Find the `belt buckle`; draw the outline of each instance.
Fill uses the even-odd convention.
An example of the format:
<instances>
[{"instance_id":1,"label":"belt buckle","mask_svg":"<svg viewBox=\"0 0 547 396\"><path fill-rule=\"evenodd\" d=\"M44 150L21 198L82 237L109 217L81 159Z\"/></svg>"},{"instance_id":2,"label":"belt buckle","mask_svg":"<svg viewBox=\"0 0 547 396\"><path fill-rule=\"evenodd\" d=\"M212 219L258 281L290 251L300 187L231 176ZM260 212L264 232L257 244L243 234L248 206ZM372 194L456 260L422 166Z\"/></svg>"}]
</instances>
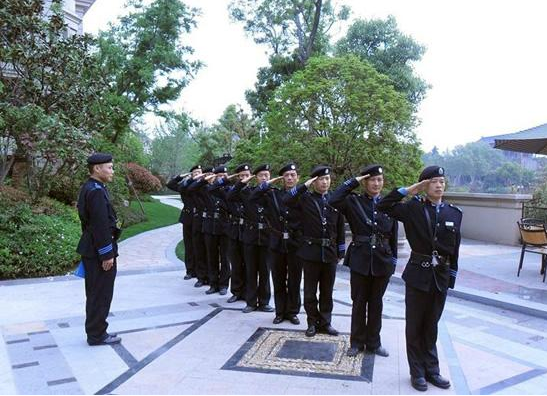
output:
<instances>
[{"instance_id":1,"label":"belt buckle","mask_svg":"<svg viewBox=\"0 0 547 396\"><path fill-rule=\"evenodd\" d=\"M242 218L239 219L239 224L242 225L244 224L244 219Z\"/></svg>"},{"instance_id":2,"label":"belt buckle","mask_svg":"<svg viewBox=\"0 0 547 396\"><path fill-rule=\"evenodd\" d=\"M376 238L376 234L372 234L372 236L370 238L370 244L372 245L376 245L377 240Z\"/></svg>"},{"instance_id":3,"label":"belt buckle","mask_svg":"<svg viewBox=\"0 0 547 396\"><path fill-rule=\"evenodd\" d=\"M289 238L289 233L287 232L283 232L283 239L288 240Z\"/></svg>"},{"instance_id":4,"label":"belt buckle","mask_svg":"<svg viewBox=\"0 0 547 396\"><path fill-rule=\"evenodd\" d=\"M322 243L320 244L324 247L326 247L330 246L330 240L326 239L322 239Z\"/></svg>"},{"instance_id":5,"label":"belt buckle","mask_svg":"<svg viewBox=\"0 0 547 396\"><path fill-rule=\"evenodd\" d=\"M207 213L205 212L202 213L202 218L207 218Z\"/></svg>"},{"instance_id":6,"label":"belt buckle","mask_svg":"<svg viewBox=\"0 0 547 396\"><path fill-rule=\"evenodd\" d=\"M258 229L260 230L264 229L264 224L260 223L258 223Z\"/></svg>"},{"instance_id":7,"label":"belt buckle","mask_svg":"<svg viewBox=\"0 0 547 396\"><path fill-rule=\"evenodd\" d=\"M219 213L214 213L214 218L217 219L219 218Z\"/></svg>"}]
</instances>

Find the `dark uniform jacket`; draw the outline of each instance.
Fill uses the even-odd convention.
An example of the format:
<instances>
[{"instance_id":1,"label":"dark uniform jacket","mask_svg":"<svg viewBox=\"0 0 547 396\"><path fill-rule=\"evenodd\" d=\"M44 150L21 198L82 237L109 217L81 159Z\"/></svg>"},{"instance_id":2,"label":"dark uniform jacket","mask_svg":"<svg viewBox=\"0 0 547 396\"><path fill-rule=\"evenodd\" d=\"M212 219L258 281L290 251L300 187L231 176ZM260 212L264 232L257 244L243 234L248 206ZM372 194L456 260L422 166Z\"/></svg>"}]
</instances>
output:
<instances>
[{"instance_id":1,"label":"dark uniform jacket","mask_svg":"<svg viewBox=\"0 0 547 396\"><path fill-rule=\"evenodd\" d=\"M77 206L82 228L82 234L76 251L83 257L90 258L96 258L100 261L108 260L118 256L118 247L116 242L119 235L119 230L116 225L117 219L114 209L110 201L108 192L106 186L99 181L89 178L80 189Z\"/></svg>"},{"instance_id":2,"label":"dark uniform jacket","mask_svg":"<svg viewBox=\"0 0 547 396\"><path fill-rule=\"evenodd\" d=\"M310 192L304 183L289 190L289 194L285 195L283 199L285 205L287 205L291 211L297 214L299 218L299 247L297 251L297 256L306 261L313 261L327 263L337 262L340 258L344 257L345 249L345 241L344 218L342 214L335 208L328 204L329 195L328 193L323 196L315 192Z\"/></svg>"},{"instance_id":3,"label":"dark uniform jacket","mask_svg":"<svg viewBox=\"0 0 547 396\"><path fill-rule=\"evenodd\" d=\"M250 199L262 205L266 208L266 218L270 228L270 233L269 248L280 253L286 253L290 250L295 250L298 246L297 236L298 222L298 218L289 212L289 208L285 205L284 201L290 193L286 190L280 190L265 182L251 192Z\"/></svg>"},{"instance_id":4,"label":"dark uniform jacket","mask_svg":"<svg viewBox=\"0 0 547 396\"><path fill-rule=\"evenodd\" d=\"M179 222L185 225L190 225L193 220L194 210L194 206L193 198L185 190L181 188L183 182L183 178L178 175L173 178L167 183L167 187L172 190L180 194L183 205L179 218Z\"/></svg>"},{"instance_id":5,"label":"dark uniform jacket","mask_svg":"<svg viewBox=\"0 0 547 396\"><path fill-rule=\"evenodd\" d=\"M207 187L207 190L212 194L223 201L226 206L228 213L228 222L224 233L230 238L234 240L242 240L244 221L244 208L243 203L240 199L229 201L227 196L229 191L233 190L234 185L229 184L226 179L220 179Z\"/></svg>"},{"instance_id":6,"label":"dark uniform jacket","mask_svg":"<svg viewBox=\"0 0 547 396\"><path fill-rule=\"evenodd\" d=\"M191 186L196 183L196 180L190 178L182 181L179 185L179 189L181 196L183 196L192 203L192 229L200 230L202 229L203 217L204 205L201 199L195 191L190 189Z\"/></svg>"},{"instance_id":7,"label":"dark uniform jacket","mask_svg":"<svg viewBox=\"0 0 547 396\"><path fill-rule=\"evenodd\" d=\"M366 194L359 195L351 191L360 185L354 177L340 185L332 194L329 199L329 204L341 211L348 222L353 235L353 239L347 250L344 265L349 266L351 270L366 276L390 276L394 272L397 259L397 239L398 223L386 214L377 210L377 199L373 198Z\"/></svg>"},{"instance_id":8,"label":"dark uniform jacket","mask_svg":"<svg viewBox=\"0 0 547 396\"><path fill-rule=\"evenodd\" d=\"M230 190L227 195L228 201L236 202L240 201L243 203L244 211L244 225L242 239L243 243L260 246L268 246L270 233L266 218L265 207L261 204L251 200L250 197L252 192L256 187L251 187L244 183L237 182L232 190Z\"/></svg>"},{"instance_id":9,"label":"dark uniform jacket","mask_svg":"<svg viewBox=\"0 0 547 396\"><path fill-rule=\"evenodd\" d=\"M458 267L458 259L461 237L460 230L462 218L462 211L458 208L444 202L437 206L426 199L416 196L406 202L400 202L405 196L403 189L395 189L379 202L378 208L404 224L406 235L412 251L411 258L406 266L402 277L409 286L428 292L433 284L439 291L444 292L449 288L454 288ZM439 263L432 256L435 250L441 258Z\"/></svg>"},{"instance_id":10,"label":"dark uniform jacket","mask_svg":"<svg viewBox=\"0 0 547 396\"><path fill-rule=\"evenodd\" d=\"M189 192L194 193L194 196L203 203L204 209L202 216L203 220L203 225L202 229L204 233L215 235L225 235L225 229L228 223L228 210L225 202L216 196L209 192L208 188L210 185L206 180L202 179L191 185L188 189Z\"/></svg>"}]
</instances>

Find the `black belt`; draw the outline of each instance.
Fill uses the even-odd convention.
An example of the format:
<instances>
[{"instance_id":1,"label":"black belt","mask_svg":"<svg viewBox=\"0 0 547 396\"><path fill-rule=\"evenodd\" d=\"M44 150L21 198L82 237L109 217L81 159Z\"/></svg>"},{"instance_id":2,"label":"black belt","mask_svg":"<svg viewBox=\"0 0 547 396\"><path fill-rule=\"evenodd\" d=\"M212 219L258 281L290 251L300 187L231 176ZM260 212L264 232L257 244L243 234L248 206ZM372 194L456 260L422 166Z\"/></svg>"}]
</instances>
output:
<instances>
[{"instance_id":1,"label":"black belt","mask_svg":"<svg viewBox=\"0 0 547 396\"><path fill-rule=\"evenodd\" d=\"M311 244L315 244L319 245L323 247L327 247L331 246L336 245L336 239L332 238L315 238L304 236L303 235L303 239L306 243Z\"/></svg>"},{"instance_id":2,"label":"black belt","mask_svg":"<svg viewBox=\"0 0 547 396\"><path fill-rule=\"evenodd\" d=\"M355 234L352 234L352 238L353 242L366 243L370 243L371 245L375 245L378 241L388 240L384 236L376 234L372 234L371 236Z\"/></svg>"},{"instance_id":3,"label":"black belt","mask_svg":"<svg viewBox=\"0 0 547 396\"><path fill-rule=\"evenodd\" d=\"M250 229L254 229L255 228L259 230L263 230L267 228L267 224L265 223L255 223L249 226ZM240 222L240 224L243 224L243 222ZM242 220L244 219L239 219Z\"/></svg>"},{"instance_id":4,"label":"black belt","mask_svg":"<svg viewBox=\"0 0 547 396\"><path fill-rule=\"evenodd\" d=\"M427 255L419 253L412 251L410 257L410 261L416 264L420 265L424 268L435 267L439 265L446 265L448 259L444 257L437 254Z\"/></svg>"}]
</instances>

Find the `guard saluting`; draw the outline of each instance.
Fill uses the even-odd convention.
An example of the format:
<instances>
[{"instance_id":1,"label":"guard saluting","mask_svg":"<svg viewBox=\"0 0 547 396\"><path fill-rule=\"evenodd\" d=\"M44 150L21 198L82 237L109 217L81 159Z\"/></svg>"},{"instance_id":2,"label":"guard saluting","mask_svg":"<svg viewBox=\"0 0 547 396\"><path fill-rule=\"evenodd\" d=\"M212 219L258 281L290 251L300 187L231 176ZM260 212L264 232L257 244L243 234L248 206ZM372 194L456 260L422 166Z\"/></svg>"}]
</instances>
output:
<instances>
[{"instance_id":1,"label":"guard saluting","mask_svg":"<svg viewBox=\"0 0 547 396\"><path fill-rule=\"evenodd\" d=\"M77 206L82 228L82 234L76 251L81 255L85 270L86 314L85 326L88 345L102 345L119 343L121 338L107 333L108 324L106 320L110 310L116 273L116 258L118 254L117 240L121 231L116 224L117 220L115 212L111 204L108 192L105 183L112 181L114 172L111 154L96 153L90 156L87 160L90 176L80 189Z\"/></svg>"},{"instance_id":2,"label":"guard saluting","mask_svg":"<svg viewBox=\"0 0 547 396\"><path fill-rule=\"evenodd\" d=\"M296 238L297 221L295 216L290 216L288 208L284 205L283 200L285 196L289 195L288 191L298 183L298 176L296 164L290 162L278 171L280 176L260 184L259 188L252 191L251 199L261 203L266 207L266 214L270 227L269 253L271 258L270 262L274 287L275 313L274 324L278 324L287 319L294 325L301 324L297 316L301 308L300 287L302 275L302 262L295 256L298 246ZM284 180L284 190L277 189L271 185L279 180Z\"/></svg>"},{"instance_id":3,"label":"guard saluting","mask_svg":"<svg viewBox=\"0 0 547 396\"><path fill-rule=\"evenodd\" d=\"M438 387L445 389L450 388L450 382L440 375L436 344L438 323L444 307L448 288L454 288L457 273L462 213L460 209L442 201L445 187L444 168L437 166L429 166L424 169L420 175L418 183L406 188L395 189L378 203L378 208L403 223L412 252L402 276L406 284L405 296L406 314L406 336L407 352L412 386L419 391L427 390L427 381ZM425 199L416 196L404 203L400 202L405 196L418 194L423 191L426 195Z\"/></svg>"},{"instance_id":4,"label":"guard saluting","mask_svg":"<svg viewBox=\"0 0 547 396\"><path fill-rule=\"evenodd\" d=\"M190 169L190 173L178 175L171 179L167 184L168 188L179 193L180 194L183 205L179 218L179 222L182 223L183 233L183 241L185 249L185 260L186 274L184 278L186 280L196 277L196 269L192 236L192 226L194 214L196 210L194 201L191 195L186 192L185 189L181 188L183 184L189 180L189 176L194 178L202 173L201 166L199 165L195 165Z\"/></svg>"},{"instance_id":5,"label":"guard saluting","mask_svg":"<svg viewBox=\"0 0 547 396\"><path fill-rule=\"evenodd\" d=\"M289 195L284 198L284 203L289 207L291 212L298 213L299 221L300 240L297 255L303 261L304 283L304 307L307 315L308 327L305 335L311 337L318 332L336 336L339 332L331 326L331 320L333 305L332 296L338 260L344 256L345 248L344 217L339 211L328 204L330 182L330 166L320 165L312 169L311 178L303 184L291 189ZM308 192L309 187L313 184L315 192ZM319 308L318 310L317 289L319 285Z\"/></svg>"},{"instance_id":6,"label":"guard saluting","mask_svg":"<svg viewBox=\"0 0 547 396\"><path fill-rule=\"evenodd\" d=\"M389 356L387 350L381 346L380 335L383 303L382 299L390 278L394 271L397 258L397 222L384 213L379 213L376 207L384 184L384 175L382 166L376 164L365 167L361 172L361 176L346 181L334 192L329 200L329 204L339 209L346 216L352 232L352 241L346 254L344 264L351 268L351 288L352 308L350 348L347 352L347 356L355 356L366 347L367 350L381 356ZM363 185L364 193L359 195L352 192L359 184Z\"/></svg>"}]
</instances>

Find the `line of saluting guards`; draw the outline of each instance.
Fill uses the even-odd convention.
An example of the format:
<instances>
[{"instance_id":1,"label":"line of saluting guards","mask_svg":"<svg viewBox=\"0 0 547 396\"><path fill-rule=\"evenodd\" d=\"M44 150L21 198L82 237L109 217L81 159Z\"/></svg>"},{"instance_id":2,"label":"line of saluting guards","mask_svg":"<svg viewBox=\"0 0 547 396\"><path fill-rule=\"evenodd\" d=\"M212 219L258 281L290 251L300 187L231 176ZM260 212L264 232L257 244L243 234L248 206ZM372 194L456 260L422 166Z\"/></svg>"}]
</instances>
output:
<instances>
[{"instance_id":1,"label":"line of saluting guards","mask_svg":"<svg viewBox=\"0 0 547 396\"><path fill-rule=\"evenodd\" d=\"M402 276L405 281L406 327L406 344L412 386L421 391L427 390L427 382L444 389L450 387L450 382L440 375L436 346L438 322L443 310L448 288L453 288L457 274L462 214L460 209L442 200L445 187L444 168L436 166L425 167L417 183L407 188L394 189L385 198L380 196L384 183L383 167L376 164L364 167L359 176L349 179L333 192L329 192L331 168L325 165L316 166L305 183L300 184L297 165L290 162L279 170L278 177L270 178L270 165L264 164L252 170L249 164L239 165L231 176L225 166L204 169L199 165L193 166L188 173L173 177L166 186L180 193L184 205L180 219L185 247L186 279L197 278L196 287L210 285L206 293L226 295L230 284L232 296L226 301L246 300L245 313L256 311L273 312L274 308L269 305L271 295L269 278L271 269L274 288L275 314L274 325L287 320L296 325L300 323L297 315L301 307L300 288L302 273L304 277L304 307L307 317L306 336L313 337L317 332L335 336L339 333L331 324L334 285L337 263L342 257L351 270L352 311L349 356L355 356L365 349L380 356L388 356L388 351L381 345L382 299L397 262L398 221L403 222L412 253ZM352 241L346 252L344 217L350 225ZM360 184L363 188L363 194L353 192ZM273 186L282 180L282 189ZM256 186L250 186L251 179L256 179ZM413 197L403 202L406 196Z\"/></svg>"}]
</instances>

